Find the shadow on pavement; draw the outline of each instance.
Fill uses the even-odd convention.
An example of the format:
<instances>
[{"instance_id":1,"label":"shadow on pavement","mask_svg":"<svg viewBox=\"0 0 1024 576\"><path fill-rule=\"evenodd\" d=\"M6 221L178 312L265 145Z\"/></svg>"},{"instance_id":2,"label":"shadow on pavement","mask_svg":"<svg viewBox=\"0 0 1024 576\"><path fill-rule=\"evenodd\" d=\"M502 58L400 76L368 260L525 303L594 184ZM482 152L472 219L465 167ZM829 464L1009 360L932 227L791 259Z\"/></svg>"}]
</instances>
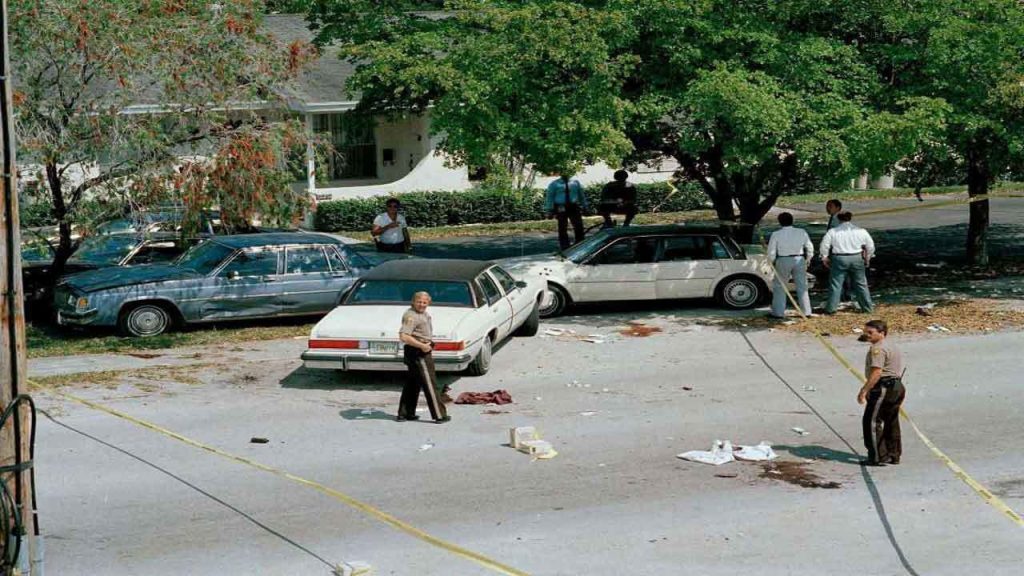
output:
<instances>
[{"instance_id":1,"label":"shadow on pavement","mask_svg":"<svg viewBox=\"0 0 1024 576\"><path fill-rule=\"evenodd\" d=\"M344 420L386 420L393 421L395 416L377 409L352 408L340 411L339 414Z\"/></svg>"},{"instance_id":2,"label":"shadow on pavement","mask_svg":"<svg viewBox=\"0 0 1024 576\"><path fill-rule=\"evenodd\" d=\"M861 457L854 453L831 449L823 446L815 445L796 446L780 445L773 445L773 449L787 452L796 457L806 459L810 459L825 460L847 464L860 465Z\"/></svg>"},{"instance_id":3,"label":"shadow on pavement","mask_svg":"<svg viewBox=\"0 0 1024 576\"><path fill-rule=\"evenodd\" d=\"M282 388L291 389L320 390L385 391L395 391L400 392L404 385L407 377L404 371L358 372L327 370L316 370L298 367L278 382ZM453 386L463 377L458 374L437 373L438 381L442 386Z\"/></svg>"}]
</instances>

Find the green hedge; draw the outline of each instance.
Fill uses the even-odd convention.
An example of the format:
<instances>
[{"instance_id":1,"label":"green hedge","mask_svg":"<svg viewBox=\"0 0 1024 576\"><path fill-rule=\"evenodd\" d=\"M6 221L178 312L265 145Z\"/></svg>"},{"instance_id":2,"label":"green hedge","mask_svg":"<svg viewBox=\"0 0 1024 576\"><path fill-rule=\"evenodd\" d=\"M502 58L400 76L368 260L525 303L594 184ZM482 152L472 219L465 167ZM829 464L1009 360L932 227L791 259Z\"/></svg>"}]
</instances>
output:
<instances>
[{"instance_id":1,"label":"green hedge","mask_svg":"<svg viewBox=\"0 0 1024 576\"><path fill-rule=\"evenodd\" d=\"M430 192L414 192L397 195L410 226L423 227L539 220L545 218L543 190L518 191L480 188L461 192L444 191ZM315 227L319 231L368 230L376 216L384 211L387 196L319 202L316 210ZM680 186L675 194L670 195L670 188L666 183L637 185L639 212L674 212L698 209L704 206L708 198L695 185ZM589 213L594 213L600 197L600 186L591 186L586 191L590 206Z\"/></svg>"}]
</instances>

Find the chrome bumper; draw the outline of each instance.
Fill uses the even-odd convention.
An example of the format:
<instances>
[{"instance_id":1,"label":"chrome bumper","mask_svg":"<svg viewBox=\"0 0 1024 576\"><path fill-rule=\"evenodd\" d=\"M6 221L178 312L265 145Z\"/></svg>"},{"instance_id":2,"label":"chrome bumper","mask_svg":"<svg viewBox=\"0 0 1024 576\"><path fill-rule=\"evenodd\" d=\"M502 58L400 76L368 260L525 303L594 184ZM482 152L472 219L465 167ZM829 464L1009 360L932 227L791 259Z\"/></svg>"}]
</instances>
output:
<instances>
[{"instance_id":1,"label":"chrome bumper","mask_svg":"<svg viewBox=\"0 0 1024 576\"><path fill-rule=\"evenodd\" d=\"M313 369L324 369L350 371L403 371L407 369L402 356L372 356L365 354L348 354L331 351L308 349L300 355L304 368ZM465 370L473 360L469 354L461 354L457 356L445 356L434 354L435 369L440 372L459 372Z\"/></svg>"},{"instance_id":2,"label":"chrome bumper","mask_svg":"<svg viewBox=\"0 0 1024 576\"><path fill-rule=\"evenodd\" d=\"M59 325L65 325L82 326L91 324L96 318L98 313L98 309L93 309L81 312L75 311L57 310L57 321Z\"/></svg>"}]
</instances>

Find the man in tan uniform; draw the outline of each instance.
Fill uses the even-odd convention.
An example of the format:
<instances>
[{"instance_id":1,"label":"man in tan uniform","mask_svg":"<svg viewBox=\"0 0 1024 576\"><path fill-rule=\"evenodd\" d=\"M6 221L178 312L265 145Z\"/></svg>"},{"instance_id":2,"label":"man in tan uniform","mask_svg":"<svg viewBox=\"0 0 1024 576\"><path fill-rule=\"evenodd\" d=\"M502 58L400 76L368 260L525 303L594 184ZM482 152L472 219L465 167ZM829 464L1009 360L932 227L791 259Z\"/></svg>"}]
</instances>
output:
<instances>
[{"instance_id":1,"label":"man in tan uniform","mask_svg":"<svg viewBox=\"0 0 1024 576\"><path fill-rule=\"evenodd\" d=\"M417 420L416 408L420 391L424 394L431 415L435 422L442 423L450 421L444 404L440 401L432 353L433 347L432 321L427 309L432 300L427 292L418 292L413 296L411 308L403 314L399 337L404 346L404 359L409 371L409 377L403 389L396 421Z\"/></svg>"},{"instance_id":2,"label":"man in tan uniform","mask_svg":"<svg viewBox=\"0 0 1024 576\"><path fill-rule=\"evenodd\" d=\"M887 324L880 320L871 320L864 325L864 334L871 345L865 360L865 375L867 379L857 397L859 404L865 404L865 411L862 420L864 439L868 454L864 464L871 466L878 466L886 464L899 464L902 450L899 417L900 408L905 398L905 389L901 380L903 370L901 352L887 341Z\"/></svg>"}]
</instances>

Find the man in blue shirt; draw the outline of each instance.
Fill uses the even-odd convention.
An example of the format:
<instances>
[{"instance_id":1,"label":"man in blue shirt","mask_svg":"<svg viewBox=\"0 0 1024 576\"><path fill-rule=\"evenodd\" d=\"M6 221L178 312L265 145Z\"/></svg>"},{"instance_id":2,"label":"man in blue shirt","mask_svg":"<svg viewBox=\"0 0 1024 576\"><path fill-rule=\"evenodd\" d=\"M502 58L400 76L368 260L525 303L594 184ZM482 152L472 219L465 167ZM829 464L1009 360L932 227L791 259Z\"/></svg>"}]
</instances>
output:
<instances>
[{"instance_id":1,"label":"man in blue shirt","mask_svg":"<svg viewBox=\"0 0 1024 576\"><path fill-rule=\"evenodd\" d=\"M584 237L584 230L582 218L582 212L587 206L587 201L583 187L578 180L564 174L546 186L545 209L549 217L557 218L560 249L564 250L570 246L568 234L568 225L570 221L573 227L575 242L581 242Z\"/></svg>"}]
</instances>

